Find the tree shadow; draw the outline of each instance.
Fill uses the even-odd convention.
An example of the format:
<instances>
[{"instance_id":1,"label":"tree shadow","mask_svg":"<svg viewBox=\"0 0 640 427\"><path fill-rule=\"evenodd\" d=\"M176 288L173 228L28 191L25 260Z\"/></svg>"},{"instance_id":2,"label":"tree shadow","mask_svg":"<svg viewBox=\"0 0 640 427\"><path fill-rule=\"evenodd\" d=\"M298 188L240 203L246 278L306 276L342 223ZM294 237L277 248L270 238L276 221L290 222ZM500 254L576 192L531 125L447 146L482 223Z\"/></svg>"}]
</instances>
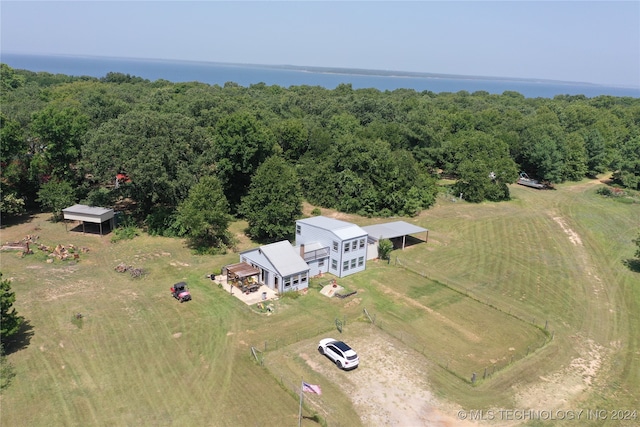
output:
<instances>
[{"instance_id":1,"label":"tree shadow","mask_svg":"<svg viewBox=\"0 0 640 427\"><path fill-rule=\"evenodd\" d=\"M633 272L640 273L640 259L632 258L628 258L630 259L623 260L622 263Z\"/></svg>"},{"instance_id":2,"label":"tree shadow","mask_svg":"<svg viewBox=\"0 0 640 427\"><path fill-rule=\"evenodd\" d=\"M29 346L31 339L34 334L34 330L28 320L24 320L20 327L19 331L12 337L5 342L4 343L5 354L8 355L18 351L25 348Z\"/></svg>"},{"instance_id":3,"label":"tree shadow","mask_svg":"<svg viewBox=\"0 0 640 427\"><path fill-rule=\"evenodd\" d=\"M0 223L0 228L2 229L32 222L35 216L35 215L31 213L27 213L22 215L16 216L6 217L2 216Z\"/></svg>"}]
</instances>

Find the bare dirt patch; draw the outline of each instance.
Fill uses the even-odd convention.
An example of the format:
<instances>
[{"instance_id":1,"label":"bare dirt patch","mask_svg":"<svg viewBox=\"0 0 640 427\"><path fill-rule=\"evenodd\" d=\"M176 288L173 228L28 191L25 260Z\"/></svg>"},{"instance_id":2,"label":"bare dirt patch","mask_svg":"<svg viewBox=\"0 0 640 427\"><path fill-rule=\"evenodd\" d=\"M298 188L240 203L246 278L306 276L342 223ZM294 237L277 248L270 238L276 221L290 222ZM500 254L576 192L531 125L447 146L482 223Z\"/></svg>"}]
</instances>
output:
<instances>
[{"instance_id":1,"label":"bare dirt patch","mask_svg":"<svg viewBox=\"0 0 640 427\"><path fill-rule=\"evenodd\" d=\"M321 374L333 384L338 386L345 395L350 396L353 405L364 425L387 426L460 426L473 425L456 419L456 408L448 403L436 399L429 389L428 374L433 367L424 357L372 326L366 325L357 325L363 328L363 333L348 339L348 343L359 352L361 363L359 367L350 371L339 370L329 359L315 352L309 352L307 347L298 354L311 369Z\"/></svg>"},{"instance_id":2,"label":"bare dirt patch","mask_svg":"<svg viewBox=\"0 0 640 427\"><path fill-rule=\"evenodd\" d=\"M579 235L566 224L565 220L561 217L553 217L553 219L562 229L568 236L570 241L577 246L582 246L582 241Z\"/></svg>"},{"instance_id":3,"label":"bare dirt patch","mask_svg":"<svg viewBox=\"0 0 640 427\"><path fill-rule=\"evenodd\" d=\"M581 357L574 358L567 367L552 374L539 377L540 382L519 389L515 396L518 407L536 410L546 410L564 407L580 394L592 386L594 380L601 368L607 350L590 339L585 340L576 336L573 341L579 343Z\"/></svg>"}]
</instances>

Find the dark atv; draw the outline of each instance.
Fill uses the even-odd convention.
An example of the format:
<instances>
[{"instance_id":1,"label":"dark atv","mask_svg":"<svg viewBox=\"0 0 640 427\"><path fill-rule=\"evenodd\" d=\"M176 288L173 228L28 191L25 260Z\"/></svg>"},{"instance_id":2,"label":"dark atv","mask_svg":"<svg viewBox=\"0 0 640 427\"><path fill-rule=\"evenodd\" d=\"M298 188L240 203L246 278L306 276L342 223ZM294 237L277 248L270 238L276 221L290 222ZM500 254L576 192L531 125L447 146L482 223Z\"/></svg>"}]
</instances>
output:
<instances>
[{"instance_id":1,"label":"dark atv","mask_svg":"<svg viewBox=\"0 0 640 427\"><path fill-rule=\"evenodd\" d=\"M173 285L170 289L172 296L181 302L190 301L192 298L187 286L186 282L180 282Z\"/></svg>"}]
</instances>

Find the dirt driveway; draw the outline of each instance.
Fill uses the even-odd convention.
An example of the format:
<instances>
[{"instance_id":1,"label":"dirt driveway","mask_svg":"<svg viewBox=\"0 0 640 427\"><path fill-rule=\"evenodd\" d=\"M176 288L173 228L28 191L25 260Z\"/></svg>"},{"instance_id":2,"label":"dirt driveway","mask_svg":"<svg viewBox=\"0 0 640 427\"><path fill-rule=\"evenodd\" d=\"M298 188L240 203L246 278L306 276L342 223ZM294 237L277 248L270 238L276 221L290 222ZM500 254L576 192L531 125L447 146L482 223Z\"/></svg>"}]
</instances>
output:
<instances>
[{"instance_id":1,"label":"dirt driveway","mask_svg":"<svg viewBox=\"0 0 640 427\"><path fill-rule=\"evenodd\" d=\"M473 425L456 419L456 407L437 400L430 391L426 373L432 368L427 360L420 354L408 348L399 341L385 334L372 325L359 324L350 326L350 329L361 328L363 333L357 334L351 332L345 341L358 351L361 363L358 368L347 372L337 369L328 358L316 352L300 352L299 356L306 362L309 367L323 376L332 383L339 386L346 396L350 396L355 409L364 425L389 426L458 426Z\"/></svg>"}]
</instances>

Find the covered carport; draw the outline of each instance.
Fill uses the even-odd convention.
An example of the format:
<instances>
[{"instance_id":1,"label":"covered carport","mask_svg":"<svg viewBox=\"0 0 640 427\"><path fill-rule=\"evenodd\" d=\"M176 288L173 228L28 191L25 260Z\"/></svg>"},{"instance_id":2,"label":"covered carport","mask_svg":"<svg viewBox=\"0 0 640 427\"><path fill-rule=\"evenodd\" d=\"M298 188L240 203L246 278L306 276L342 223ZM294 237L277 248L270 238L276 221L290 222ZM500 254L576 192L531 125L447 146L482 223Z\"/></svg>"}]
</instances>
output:
<instances>
[{"instance_id":1,"label":"covered carport","mask_svg":"<svg viewBox=\"0 0 640 427\"><path fill-rule=\"evenodd\" d=\"M100 235L103 236L103 229L102 224L109 221L110 229L114 229L114 210L112 209L77 204L62 210L65 222L65 229L67 229L67 220L76 221L80 221L82 224L83 233L85 233L85 222L94 223L99 224Z\"/></svg>"},{"instance_id":2,"label":"covered carport","mask_svg":"<svg viewBox=\"0 0 640 427\"><path fill-rule=\"evenodd\" d=\"M423 228L403 221L397 221L393 222L360 227L368 233L369 250L367 252L367 259L377 258L377 245L380 239L401 239L401 249L405 249L407 236L411 236L419 240L422 240L415 236L418 234L425 233L424 243L428 241L428 229Z\"/></svg>"}]
</instances>

